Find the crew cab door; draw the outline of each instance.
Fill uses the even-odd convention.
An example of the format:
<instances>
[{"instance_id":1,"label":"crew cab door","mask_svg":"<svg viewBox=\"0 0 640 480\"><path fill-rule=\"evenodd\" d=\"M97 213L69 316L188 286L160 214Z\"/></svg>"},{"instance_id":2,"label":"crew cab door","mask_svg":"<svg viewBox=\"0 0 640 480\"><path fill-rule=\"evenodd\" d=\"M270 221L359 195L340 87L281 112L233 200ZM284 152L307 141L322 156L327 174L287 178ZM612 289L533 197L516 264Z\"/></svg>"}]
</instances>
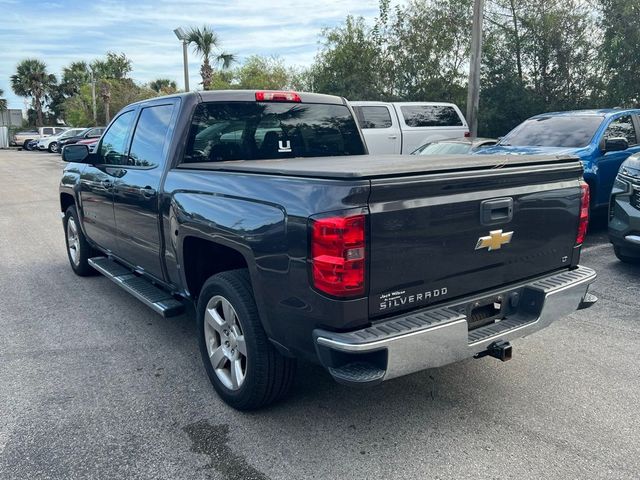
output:
<instances>
[{"instance_id":1,"label":"crew cab door","mask_svg":"<svg viewBox=\"0 0 640 480\"><path fill-rule=\"evenodd\" d=\"M596 188L594 205L608 205L609 199L614 181L621 164L625 160L631 155L640 151L640 146L638 134L637 123L633 121L633 115L628 114L612 119L603 134L599 142L599 147L600 155L597 160L597 164L599 184ZM606 138L614 138L616 137L622 137L627 139L629 146L627 150L606 152L604 150L604 146Z\"/></svg>"},{"instance_id":2,"label":"crew cab door","mask_svg":"<svg viewBox=\"0 0 640 480\"><path fill-rule=\"evenodd\" d=\"M113 206L113 188L116 180L121 172L120 165L126 156L126 150L127 142L135 114L135 109L122 112L112 123L104 136L96 152L94 163L86 166L80 177L80 198L85 234L100 247L112 252L117 250L117 239Z\"/></svg>"},{"instance_id":3,"label":"crew cab door","mask_svg":"<svg viewBox=\"0 0 640 480\"><path fill-rule=\"evenodd\" d=\"M365 139L370 154L397 154L401 153L401 146L402 138L397 118L395 113L390 105L379 104L381 105L361 105L353 106L353 109Z\"/></svg>"},{"instance_id":4,"label":"crew cab door","mask_svg":"<svg viewBox=\"0 0 640 480\"><path fill-rule=\"evenodd\" d=\"M166 163L171 121L174 111L175 103L169 102L165 104L157 104L141 108L134 129L130 146L115 183L114 192L114 213L118 239L118 255L132 265L160 279L163 278L160 256L161 242L159 219L159 192Z\"/></svg>"}]
</instances>

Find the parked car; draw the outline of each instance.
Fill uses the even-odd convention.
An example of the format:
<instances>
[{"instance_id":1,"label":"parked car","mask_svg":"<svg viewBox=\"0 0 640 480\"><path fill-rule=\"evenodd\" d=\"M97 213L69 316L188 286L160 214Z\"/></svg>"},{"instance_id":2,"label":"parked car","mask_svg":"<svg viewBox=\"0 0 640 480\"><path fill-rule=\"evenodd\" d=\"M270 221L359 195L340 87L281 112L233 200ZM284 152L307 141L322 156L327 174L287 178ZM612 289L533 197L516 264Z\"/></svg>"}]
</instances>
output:
<instances>
[{"instance_id":1,"label":"parked car","mask_svg":"<svg viewBox=\"0 0 640 480\"><path fill-rule=\"evenodd\" d=\"M60 133L43 138L38 141L36 146L38 150L47 150L52 153L55 153L59 151L59 142L63 141L67 139L81 134L88 129L84 128L71 128Z\"/></svg>"},{"instance_id":2,"label":"parked car","mask_svg":"<svg viewBox=\"0 0 640 480\"><path fill-rule=\"evenodd\" d=\"M190 303L195 308L200 349L205 369L216 391L230 405L239 409L257 408L283 397L291 386L297 357L323 364L336 381L349 385L371 385L409 373L487 354L506 361L512 355L509 341L536 332L562 316L595 303L587 292L596 272L578 264L588 220L588 188L582 180L582 167L577 158L549 156L515 158L505 163L505 157L442 156L432 162L416 162L412 156L369 155L346 100L316 93L246 91L202 91L146 100L123 108L113 119L92 155L85 145L67 145L63 151L64 169L59 190L68 257L73 271L82 277L97 270L163 316L180 315Z\"/></svg>"},{"instance_id":3,"label":"parked car","mask_svg":"<svg viewBox=\"0 0 640 480\"><path fill-rule=\"evenodd\" d=\"M93 127L86 130L82 133L78 135L71 137L59 142L60 153L64 147L68 145L74 144L81 140L92 139L99 139L103 133L106 127Z\"/></svg>"},{"instance_id":4,"label":"parked car","mask_svg":"<svg viewBox=\"0 0 640 480\"><path fill-rule=\"evenodd\" d=\"M640 151L640 109L604 109L547 113L535 116L525 121L511 131L495 146L480 150L475 154L538 154L575 155L581 159L584 167L584 178L590 187L591 197L591 209L605 209L608 204L614 181L620 166L629 156Z\"/></svg>"},{"instance_id":5,"label":"parked car","mask_svg":"<svg viewBox=\"0 0 640 480\"><path fill-rule=\"evenodd\" d=\"M609 238L614 247L615 255L622 261L630 263L640 263L640 154L635 154L627 159L621 166L613 186L610 204L609 227Z\"/></svg>"},{"instance_id":6,"label":"parked car","mask_svg":"<svg viewBox=\"0 0 640 480\"><path fill-rule=\"evenodd\" d=\"M39 140L31 140L27 142L26 143L26 147L23 146L24 149L30 151L36 150L37 149L37 145Z\"/></svg>"},{"instance_id":7,"label":"parked car","mask_svg":"<svg viewBox=\"0 0 640 480\"><path fill-rule=\"evenodd\" d=\"M77 144L85 145L89 148L89 152L92 153L94 152L97 145L100 139L100 137L96 138L91 138L83 140L78 141Z\"/></svg>"},{"instance_id":8,"label":"parked car","mask_svg":"<svg viewBox=\"0 0 640 480\"><path fill-rule=\"evenodd\" d=\"M45 137L58 134L64 132L68 127L40 127L33 130L17 132L14 136L12 141L12 145L21 146L26 149L28 149L28 144L33 140L38 140Z\"/></svg>"},{"instance_id":9,"label":"parked car","mask_svg":"<svg viewBox=\"0 0 640 480\"><path fill-rule=\"evenodd\" d=\"M365 139L370 154L409 154L425 143L448 138L462 138L469 135L467 123L459 108L455 104L449 103L421 102L401 102L395 103L355 101L349 102L353 109Z\"/></svg>"},{"instance_id":10,"label":"parked car","mask_svg":"<svg viewBox=\"0 0 640 480\"><path fill-rule=\"evenodd\" d=\"M412 155L459 155L472 153L480 149L495 145L498 140L487 138L456 138L450 139L439 140L427 143L421 146L412 153Z\"/></svg>"}]
</instances>

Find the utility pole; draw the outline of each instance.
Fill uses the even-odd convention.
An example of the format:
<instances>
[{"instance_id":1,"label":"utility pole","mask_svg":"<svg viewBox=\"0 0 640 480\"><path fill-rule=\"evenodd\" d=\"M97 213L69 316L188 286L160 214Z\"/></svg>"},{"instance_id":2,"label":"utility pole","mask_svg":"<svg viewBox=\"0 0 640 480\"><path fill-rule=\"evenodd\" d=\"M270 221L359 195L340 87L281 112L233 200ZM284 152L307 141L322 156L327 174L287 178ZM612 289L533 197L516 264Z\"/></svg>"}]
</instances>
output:
<instances>
[{"instance_id":1,"label":"utility pole","mask_svg":"<svg viewBox=\"0 0 640 480\"><path fill-rule=\"evenodd\" d=\"M91 87L92 99L92 104L93 122L94 126L97 126L97 117L96 100L95 83L95 79L93 69L91 69L90 72Z\"/></svg>"},{"instance_id":2,"label":"utility pole","mask_svg":"<svg viewBox=\"0 0 640 480\"><path fill-rule=\"evenodd\" d=\"M483 11L484 7L484 0L474 0L473 20L471 50L468 90L467 105L467 120L469 127L471 138L477 138L479 97L480 89L480 75L482 44Z\"/></svg>"}]
</instances>

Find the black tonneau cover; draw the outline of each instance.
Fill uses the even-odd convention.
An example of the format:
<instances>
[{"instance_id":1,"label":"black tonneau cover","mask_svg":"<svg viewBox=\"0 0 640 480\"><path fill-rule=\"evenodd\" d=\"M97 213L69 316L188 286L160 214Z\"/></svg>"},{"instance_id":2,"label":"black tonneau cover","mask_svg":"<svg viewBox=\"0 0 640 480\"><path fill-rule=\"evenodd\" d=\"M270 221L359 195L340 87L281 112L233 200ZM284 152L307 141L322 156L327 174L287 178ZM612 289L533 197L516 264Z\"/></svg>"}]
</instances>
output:
<instances>
[{"instance_id":1,"label":"black tonneau cover","mask_svg":"<svg viewBox=\"0 0 640 480\"><path fill-rule=\"evenodd\" d=\"M545 164L564 165L568 167L577 167L581 165L577 157L550 155L447 155L440 156L398 155L359 155L349 156L297 158L218 162L185 163L177 167L183 169L212 170L230 172L253 173L302 177L340 179L358 179L451 172L464 170L468 171L541 165Z\"/></svg>"}]
</instances>

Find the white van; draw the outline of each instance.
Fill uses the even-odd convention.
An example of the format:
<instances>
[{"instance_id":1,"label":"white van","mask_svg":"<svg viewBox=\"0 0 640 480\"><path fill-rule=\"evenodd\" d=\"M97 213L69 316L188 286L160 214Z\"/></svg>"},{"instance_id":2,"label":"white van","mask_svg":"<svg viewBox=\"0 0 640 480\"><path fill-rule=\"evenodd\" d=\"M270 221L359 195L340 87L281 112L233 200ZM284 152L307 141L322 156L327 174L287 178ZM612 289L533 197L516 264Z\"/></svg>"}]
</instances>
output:
<instances>
[{"instance_id":1,"label":"white van","mask_svg":"<svg viewBox=\"0 0 640 480\"><path fill-rule=\"evenodd\" d=\"M409 154L426 143L436 140L469 136L469 131L467 123L459 108L455 104L438 102L395 102L391 103L368 101L355 101L350 102L363 133L370 154Z\"/></svg>"}]
</instances>

